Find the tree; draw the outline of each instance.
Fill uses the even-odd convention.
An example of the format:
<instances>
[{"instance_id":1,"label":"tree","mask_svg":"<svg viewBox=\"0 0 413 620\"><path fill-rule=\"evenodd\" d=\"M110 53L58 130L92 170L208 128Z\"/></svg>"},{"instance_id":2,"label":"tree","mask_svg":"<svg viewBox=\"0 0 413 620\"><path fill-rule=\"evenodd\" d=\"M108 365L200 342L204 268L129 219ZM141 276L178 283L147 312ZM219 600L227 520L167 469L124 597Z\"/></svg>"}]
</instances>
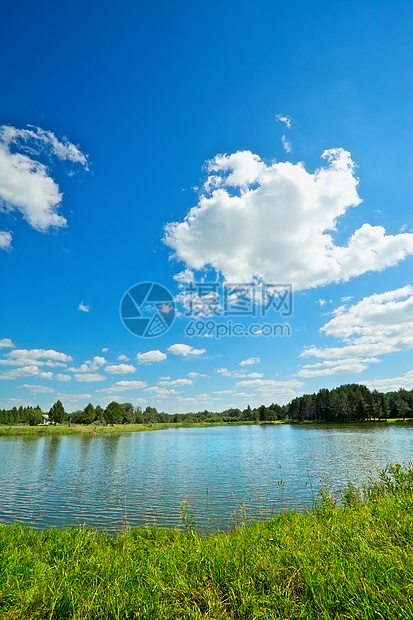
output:
<instances>
[{"instance_id":1,"label":"tree","mask_svg":"<svg viewBox=\"0 0 413 620\"><path fill-rule=\"evenodd\" d=\"M99 405L97 405L95 409L95 419L99 421L101 424L106 422L105 418L105 414L103 408Z\"/></svg>"},{"instance_id":2,"label":"tree","mask_svg":"<svg viewBox=\"0 0 413 620\"><path fill-rule=\"evenodd\" d=\"M112 402L108 404L105 410L105 418L108 423L112 425L116 423L117 424L121 423L123 415L122 410L120 406L116 401L112 401Z\"/></svg>"},{"instance_id":3,"label":"tree","mask_svg":"<svg viewBox=\"0 0 413 620\"><path fill-rule=\"evenodd\" d=\"M156 423L158 419L158 413L156 408L155 407L147 406L143 414L143 419L144 423Z\"/></svg>"},{"instance_id":4,"label":"tree","mask_svg":"<svg viewBox=\"0 0 413 620\"><path fill-rule=\"evenodd\" d=\"M63 406L60 400L59 400L55 403L54 403L49 412L49 418L54 424L58 423L62 423L65 419L66 418L66 414Z\"/></svg>"},{"instance_id":5,"label":"tree","mask_svg":"<svg viewBox=\"0 0 413 620\"><path fill-rule=\"evenodd\" d=\"M40 410L36 408L34 409L30 407L31 408L27 408L27 416L28 422L30 426L35 426L39 424L42 420L42 415L41 410Z\"/></svg>"},{"instance_id":6,"label":"tree","mask_svg":"<svg viewBox=\"0 0 413 620\"><path fill-rule=\"evenodd\" d=\"M83 423L86 424L91 424L95 419L96 415L95 410L92 404L90 402L85 408L83 411Z\"/></svg>"},{"instance_id":7,"label":"tree","mask_svg":"<svg viewBox=\"0 0 413 620\"><path fill-rule=\"evenodd\" d=\"M136 420L136 416L134 406L130 403L124 403L120 405L122 412L122 422L125 423L131 424L135 423Z\"/></svg>"}]
</instances>

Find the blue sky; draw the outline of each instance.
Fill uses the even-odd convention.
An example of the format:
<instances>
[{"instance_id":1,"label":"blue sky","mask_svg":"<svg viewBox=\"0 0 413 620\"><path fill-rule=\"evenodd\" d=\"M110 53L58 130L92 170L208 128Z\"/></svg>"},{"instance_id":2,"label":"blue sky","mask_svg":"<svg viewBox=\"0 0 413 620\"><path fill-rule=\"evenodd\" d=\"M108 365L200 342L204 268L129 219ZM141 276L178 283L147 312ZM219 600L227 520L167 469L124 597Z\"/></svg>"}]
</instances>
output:
<instances>
[{"instance_id":1,"label":"blue sky","mask_svg":"<svg viewBox=\"0 0 413 620\"><path fill-rule=\"evenodd\" d=\"M290 2L227 0L223 2L72 1L32 3L17 0L1 7L0 125L0 408L32 403L47 409L59 398L69 411L114 400L154 406L169 413L287 402L294 396L357 381L381 390L413 389L413 335L412 110L413 8L410 2ZM177 316L171 328L157 338L138 338L125 328L118 313L122 297L134 284L151 281L164 285L175 298ZM235 283L249 296L261 292L263 283L282 293L281 283L293 286L293 315L284 318L273 306L262 318L262 306L254 306L257 317L224 315L224 290ZM244 325L288 325L289 335L266 336L256 327L253 335L217 337L233 320ZM199 315L187 317L191 304L187 290L191 280L199 296L192 303ZM216 314L211 317L211 296L203 298L198 283L209 284ZM200 336L191 336L188 327L195 319Z\"/></svg>"}]
</instances>

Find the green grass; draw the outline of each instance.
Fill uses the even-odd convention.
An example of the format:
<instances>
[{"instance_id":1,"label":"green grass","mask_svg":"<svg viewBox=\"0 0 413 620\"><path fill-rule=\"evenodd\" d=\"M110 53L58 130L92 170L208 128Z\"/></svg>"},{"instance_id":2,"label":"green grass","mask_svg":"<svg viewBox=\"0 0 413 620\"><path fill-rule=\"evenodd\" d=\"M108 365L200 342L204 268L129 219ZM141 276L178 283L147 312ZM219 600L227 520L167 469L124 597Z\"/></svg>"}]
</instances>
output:
<instances>
[{"instance_id":1,"label":"green grass","mask_svg":"<svg viewBox=\"0 0 413 620\"><path fill-rule=\"evenodd\" d=\"M342 494L342 504L337 506L328 486L323 488L311 513L284 512L267 522L247 526L241 523L233 532L205 537L194 532L188 506L182 507L186 531L150 529L125 530L113 539L105 533L76 528L67 531L51 530L40 532L18 525L0 527L0 620L55 620L220 619L387 620L412 620L413 613L413 468L395 464L381 472L377 481L360 490L350 483Z\"/></svg>"},{"instance_id":2,"label":"green grass","mask_svg":"<svg viewBox=\"0 0 413 620\"><path fill-rule=\"evenodd\" d=\"M105 426L94 423L90 425L81 425L73 424L69 427L67 423L61 424L56 426L50 425L40 425L36 426L22 425L0 425L0 436L35 436L58 435L81 434L106 434L148 431L159 430L170 428L195 428L219 426L256 425L263 425L295 424L304 425L325 424L331 426L336 426L340 424L336 423L325 423L312 421L296 422L281 420L282 421L255 422L251 421L221 422L198 422L164 423L128 424L118 424ZM413 419L409 418L405 419L407 420L391 418L380 421L356 422L350 424L371 424L388 423L409 424L413 423Z\"/></svg>"},{"instance_id":3,"label":"green grass","mask_svg":"<svg viewBox=\"0 0 413 620\"><path fill-rule=\"evenodd\" d=\"M0 425L0 436L16 436L20 435L33 436L58 435L79 434L106 434L160 430L170 428L186 428L241 425L248 424L254 424L254 422L247 421L237 422L215 422L211 423L207 422L159 423L129 424L117 424L105 426L94 423L90 425L83 425L73 424L69 427L67 423L58 425L40 425L36 426L22 425Z\"/></svg>"}]
</instances>

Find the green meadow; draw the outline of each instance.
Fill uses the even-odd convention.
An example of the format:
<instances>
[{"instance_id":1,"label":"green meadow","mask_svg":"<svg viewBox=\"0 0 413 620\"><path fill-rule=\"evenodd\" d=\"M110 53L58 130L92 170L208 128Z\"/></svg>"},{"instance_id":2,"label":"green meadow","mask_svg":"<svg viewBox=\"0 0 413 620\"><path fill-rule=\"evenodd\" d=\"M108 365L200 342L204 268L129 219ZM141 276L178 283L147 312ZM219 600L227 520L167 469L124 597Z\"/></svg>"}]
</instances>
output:
<instances>
[{"instance_id":1,"label":"green meadow","mask_svg":"<svg viewBox=\"0 0 413 620\"><path fill-rule=\"evenodd\" d=\"M245 506L240 506L236 524L231 532L204 536L197 533L187 503L182 506L183 531L154 528L129 529L126 521L124 529L112 538L106 533L78 528L62 531L54 529L39 532L18 524L0 527L0 619L5 620L54 620L223 619L274 619L411 620L413 616L413 466L396 464L388 466L369 484L360 489L349 483L338 501L327 483L321 490L311 511L304 514L284 511L267 521L245 525Z\"/></svg>"}]
</instances>

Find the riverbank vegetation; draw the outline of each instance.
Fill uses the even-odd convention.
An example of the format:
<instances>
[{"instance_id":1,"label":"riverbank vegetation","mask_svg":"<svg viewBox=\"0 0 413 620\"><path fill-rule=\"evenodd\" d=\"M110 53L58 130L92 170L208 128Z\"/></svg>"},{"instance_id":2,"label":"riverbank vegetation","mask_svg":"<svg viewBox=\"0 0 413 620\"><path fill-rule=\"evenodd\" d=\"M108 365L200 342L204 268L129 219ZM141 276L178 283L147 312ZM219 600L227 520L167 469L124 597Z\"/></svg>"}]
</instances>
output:
<instances>
[{"instance_id":1,"label":"riverbank vegetation","mask_svg":"<svg viewBox=\"0 0 413 620\"><path fill-rule=\"evenodd\" d=\"M39 407L15 407L10 410L0 409L0 425L15 426L27 425L34 427L56 424L68 426L67 432L80 432L68 430L73 425L94 425L102 433L102 427L118 425L123 425L123 430L134 430L133 425L138 425L137 430L155 425L222 424L238 423L301 422L338 423L376 421L384 421L389 419L404 420L413 418L413 390L400 389L394 392L382 393L376 390L370 391L366 386L357 384L347 384L331 390L322 389L317 393L303 395L282 406L275 403L254 408L249 405L243 410L231 408L221 412L201 411L195 413L173 414L158 412L156 408L148 406L143 410L128 403L119 403L113 401L104 409L98 404L95 408L91 402L82 410L66 413L61 402L57 400L46 415Z\"/></svg>"},{"instance_id":2,"label":"riverbank vegetation","mask_svg":"<svg viewBox=\"0 0 413 620\"><path fill-rule=\"evenodd\" d=\"M322 488L311 512L300 514L290 511L282 513L265 522L248 525L241 519L230 533L205 536L196 533L188 505L183 508L183 531L151 528L131 530L126 528L112 539L106 533L77 528L65 531L51 530L41 532L19 525L0 526L0 617L4 620L69 620L205 619L279 619L334 620L412 619L413 612L413 467L396 464L386 466L375 481L360 489L349 483L342 493L339 505L328 485Z\"/></svg>"}]
</instances>

